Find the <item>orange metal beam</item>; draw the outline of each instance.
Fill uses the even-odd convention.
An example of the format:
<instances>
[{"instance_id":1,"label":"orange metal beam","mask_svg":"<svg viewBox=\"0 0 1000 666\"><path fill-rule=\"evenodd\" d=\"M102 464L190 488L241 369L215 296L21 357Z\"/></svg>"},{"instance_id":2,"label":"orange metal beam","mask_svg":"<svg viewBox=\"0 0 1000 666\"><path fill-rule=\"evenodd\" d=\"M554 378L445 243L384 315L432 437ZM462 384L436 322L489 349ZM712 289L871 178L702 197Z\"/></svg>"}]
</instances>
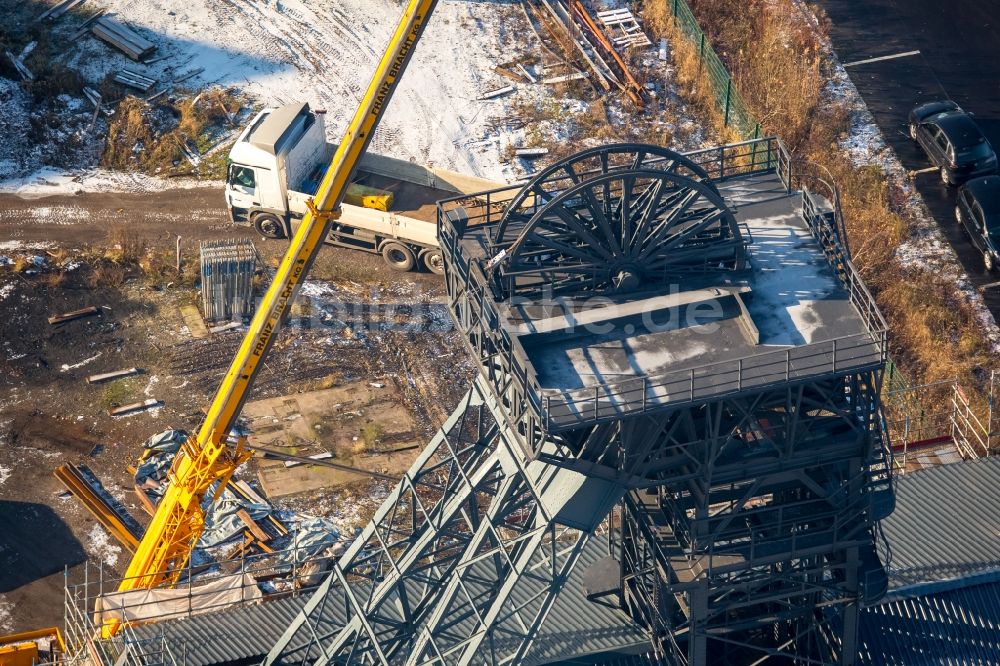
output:
<instances>
[{"instance_id":1,"label":"orange metal beam","mask_svg":"<svg viewBox=\"0 0 1000 666\"><path fill-rule=\"evenodd\" d=\"M626 62L617 51L612 43L604 33L600 26L596 23L580 0L569 0L569 6L572 13L594 37L598 41L598 45L604 54L613 59L620 70L624 81L624 91L639 109L644 109L646 105L645 92L643 87L635 78Z\"/></svg>"}]
</instances>

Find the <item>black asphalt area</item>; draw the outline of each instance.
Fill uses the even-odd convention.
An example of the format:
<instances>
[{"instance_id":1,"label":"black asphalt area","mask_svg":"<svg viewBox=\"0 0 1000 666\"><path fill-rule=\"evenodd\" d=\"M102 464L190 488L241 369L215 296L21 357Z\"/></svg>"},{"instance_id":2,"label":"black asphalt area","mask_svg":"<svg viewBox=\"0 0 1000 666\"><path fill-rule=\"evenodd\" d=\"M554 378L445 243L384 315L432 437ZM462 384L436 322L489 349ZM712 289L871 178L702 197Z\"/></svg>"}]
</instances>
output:
<instances>
[{"instance_id":1,"label":"black asphalt area","mask_svg":"<svg viewBox=\"0 0 1000 666\"><path fill-rule=\"evenodd\" d=\"M951 99L972 113L993 146L1000 154L1000 0L817 0L832 20L831 36L835 50L885 136L906 169L915 170L931 166L927 158L908 137L907 114L917 104L938 99ZM979 289L992 313L1000 320L1000 272L986 273L981 255L954 219L956 188L945 187L936 171L915 175L914 182L974 284ZM854 65L850 64L887 56L897 56Z\"/></svg>"}]
</instances>

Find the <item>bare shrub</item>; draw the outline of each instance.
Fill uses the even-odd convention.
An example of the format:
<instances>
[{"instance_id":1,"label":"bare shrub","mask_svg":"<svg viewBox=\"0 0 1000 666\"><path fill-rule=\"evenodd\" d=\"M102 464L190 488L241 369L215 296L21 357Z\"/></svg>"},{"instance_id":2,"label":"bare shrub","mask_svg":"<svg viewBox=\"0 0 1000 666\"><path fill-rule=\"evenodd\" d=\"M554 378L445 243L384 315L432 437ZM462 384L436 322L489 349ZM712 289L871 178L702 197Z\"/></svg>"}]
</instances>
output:
<instances>
[{"instance_id":1,"label":"bare shrub","mask_svg":"<svg viewBox=\"0 0 1000 666\"><path fill-rule=\"evenodd\" d=\"M92 289L107 288L114 288L122 286L125 282L126 272L125 268L119 264L108 262L101 262L93 267L87 281L88 286Z\"/></svg>"},{"instance_id":2,"label":"bare shrub","mask_svg":"<svg viewBox=\"0 0 1000 666\"><path fill-rule=\"evenodd\" d=\"M110 226L107 232L107 241L108 247L105 257L117 263L136 264L146 256L148 246L146 240L125 224Z\"/></svg>"},{"instance_id":3,"label":"bare shrub","mask_svg":"<svg viewBox=\"0 0 1000 666\"><path fill-rule=\"evenodd\" d=\"M48 272L41 276L40 281L45 287L52 289L63 287L67 281L67 277L64 271L59 270Z\"/></svg>"}]
</instances>

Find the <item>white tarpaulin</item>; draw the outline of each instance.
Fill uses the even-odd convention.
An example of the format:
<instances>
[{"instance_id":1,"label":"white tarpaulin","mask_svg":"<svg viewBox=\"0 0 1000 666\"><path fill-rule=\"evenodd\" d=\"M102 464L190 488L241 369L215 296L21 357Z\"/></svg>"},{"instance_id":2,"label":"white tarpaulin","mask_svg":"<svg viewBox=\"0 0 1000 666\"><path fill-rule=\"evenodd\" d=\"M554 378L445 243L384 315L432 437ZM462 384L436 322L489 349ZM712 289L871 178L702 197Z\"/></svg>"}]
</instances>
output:
<instances>
[{"instance_id":1,"label":"white tarpaulin","mask_svg":"<svg viewBox=\"0 0 1000 666\"><path fill-rule=\"evenodd\" d=\"M235 574L217 579L207 583L190 587L183 585L173 588L135 590L105 594L96 599L94 620L98 627L112 620L136 622L159 620L221 610L232 605L258 601L263 596L252 576L248 574Z\"/></svg>"}]
</instances>

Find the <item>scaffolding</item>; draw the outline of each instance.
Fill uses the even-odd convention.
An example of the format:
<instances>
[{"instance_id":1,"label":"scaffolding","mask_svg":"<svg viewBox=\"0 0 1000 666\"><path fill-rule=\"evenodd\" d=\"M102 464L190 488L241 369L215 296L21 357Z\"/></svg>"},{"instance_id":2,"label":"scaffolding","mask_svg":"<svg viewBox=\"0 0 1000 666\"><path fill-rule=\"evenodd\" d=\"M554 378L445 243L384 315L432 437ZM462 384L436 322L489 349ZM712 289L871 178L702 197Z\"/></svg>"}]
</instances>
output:
<instances>
[{"instance_id":1,"label":"scaffolding","mask_svg":"<svg viewBox=\"0 0 1000 666\"><path fill-rule=\"evenodd\" d=\"M107 574L100 563L83 563L83 581L70 583L67 569L64 578L64 625L67 664L94 666L182 666L189 663L186 645L168 641L163 632L163 622L188 619L203 614L223 612L258 603L262 600L261 583L268 581L272 587L271 598L312 594L322 581L321 572L328 570L335 558L324 554L307 557L301 550L287 549L250 556L189 564L181 573L178 584L170 590L171 601L162 604L155 593L136 593L121 596L118 592L123 578ZM122 630L110 638L102 637L103 620L109 613L132 620L122 624Z\"/></svg>"}]
</instances>

